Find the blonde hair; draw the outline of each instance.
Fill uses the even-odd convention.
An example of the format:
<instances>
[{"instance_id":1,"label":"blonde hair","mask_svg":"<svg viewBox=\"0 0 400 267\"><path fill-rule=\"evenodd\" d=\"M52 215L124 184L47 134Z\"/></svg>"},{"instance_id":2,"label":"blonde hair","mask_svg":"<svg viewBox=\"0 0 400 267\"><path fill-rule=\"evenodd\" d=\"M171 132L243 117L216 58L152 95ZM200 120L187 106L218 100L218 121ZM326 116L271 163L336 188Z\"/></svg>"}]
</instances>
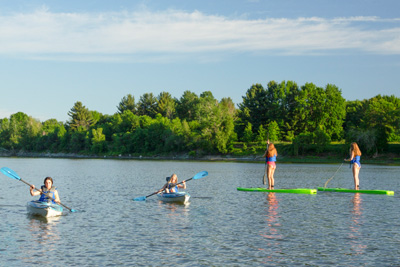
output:
<instances>
[{"instance_id":1,"label":"blonde hair","mask_svg":"<svg viewBox=\"0 0 400 267\"><path fill-rule=\"evenodd\" d=\"M270 143L272 144L269 144L267 156L270 157L274 157L272 156L277 155L277 151L274 145L275 144Z\"/></svg>"},{"instance_id":2,"label":"blonde hair","mask_svg":"<svg viewBox=\"0 0 400 267\"><path fill-rule=\"evenodd\" d=\"M350 153L353 152L354 152L355 157L356 156L360 156L362 155L361 151L358 146L356 142L352 142L354 143L351 143L350 148Z\"/></svg>"},{"instance_id":3,"label":"blonde hair","mask_svg":"<svg viewBox=\"0 0 400 267\"><path fill-rule=\"evenodd\" d=\"M169 183L172 183L173 178L176 177L177 180L177 176L174 172L170 177Z\"/></svg>"}]
</instances>

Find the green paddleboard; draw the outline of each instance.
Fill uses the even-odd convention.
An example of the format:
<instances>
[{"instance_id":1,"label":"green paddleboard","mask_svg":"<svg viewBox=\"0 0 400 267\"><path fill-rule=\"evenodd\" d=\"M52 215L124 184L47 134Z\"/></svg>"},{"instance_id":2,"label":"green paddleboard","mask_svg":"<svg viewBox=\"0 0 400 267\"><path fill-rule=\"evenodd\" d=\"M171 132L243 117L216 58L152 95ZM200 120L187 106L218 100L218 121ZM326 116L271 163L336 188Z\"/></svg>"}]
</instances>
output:
<instances>
[{"instance_id":1,"label":"green paddleboard","mask_svg":"<svg viewBox=\"0 0 400 267\"><path fill-rule=\"evenodd\" d=\"M266 192L281 193L285 193L304 194L315 194L317 193L317 189L300 188L292 189L274 189L258 188L246 188L238 187L237 190L240 191L259 192Z\"/></svg>"},{"instance_id":2,"label":"green paddleboard","mask_svg":"<svg viewBox=\"0 0 400 267\"><path fill-rule=\"evenodd\" d=\"M394 191L384 190L358 190L342 188L331 188L317 187L318 191L337 192L352 193L356 193L375 194L379 194L394 195Z\"/></svg>"}]
</instances>

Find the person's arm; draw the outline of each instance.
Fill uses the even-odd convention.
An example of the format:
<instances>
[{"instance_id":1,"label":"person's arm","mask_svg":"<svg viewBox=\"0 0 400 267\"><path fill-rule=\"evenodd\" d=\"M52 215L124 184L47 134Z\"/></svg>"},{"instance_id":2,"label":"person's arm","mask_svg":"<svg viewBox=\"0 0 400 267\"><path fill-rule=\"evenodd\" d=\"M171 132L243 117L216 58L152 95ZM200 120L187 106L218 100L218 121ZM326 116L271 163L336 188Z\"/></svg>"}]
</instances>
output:
<instances>
[{"instance_id":1,"label":"person's arm","mask_svg":"<svg viewBox=\"0 0 400 267\"><path fill-rule=\"evenodd\" d=\"M182 182L183 183L177 186L184 189L186 189L186 183L184 179Z\"/></svg>"},{"instance_id":2,"label":"person's arm","mask_svg":"<svg viewBox=\"0 0 400 267\"><path fill-rule=\"evenodd\" d=\"M354 157L354 151L352 151L349 159L345 159L345 161L352 161Z\"/></svg>"},{"instance_id":3,"label":"person's arm","mask_svg":"<svg viewBox=\"0 0 400 267\"><path fill-rule=\"evenodd\" d=\"M166 183L163 187L163 188L158 191L160 192L165 191L167 193L171 192L170 191L168 188L169 183Z\"/></svg>"},{"instance_id":4,"label":"person's arm","mask_svg":"<svg viewBox=\"0 0 400 267\"><path fill-rule=\"evenodd\" d=\"M168 183L164 184L164 185L159 191L158 189L158 193L164 191L164 190L168 190L167 187Z\"/></svg>"},{"instance_id":5,"label":"person's arm","mask_svg":"<svg viewBox=\"0 0 400 267\"><path fill-rule=\"evenodd\" d=\"M55 199L54 201L57 203L60 203L60 200L59 195L57 190L56 189L54 193Z\"/></svg>"},{"instance_id":6,"label":"person's arm","mask_svg":"<svg viewBox=\"0 0 400 267\"><path fill-rule=\"evenodd\" d=\"M41 190L40 189L37 191L33 190L36 188L34 187L36 186L32 185L31 184L30 191L31 196L37 196L41 194Z\"/></svg>"}]
</instances>

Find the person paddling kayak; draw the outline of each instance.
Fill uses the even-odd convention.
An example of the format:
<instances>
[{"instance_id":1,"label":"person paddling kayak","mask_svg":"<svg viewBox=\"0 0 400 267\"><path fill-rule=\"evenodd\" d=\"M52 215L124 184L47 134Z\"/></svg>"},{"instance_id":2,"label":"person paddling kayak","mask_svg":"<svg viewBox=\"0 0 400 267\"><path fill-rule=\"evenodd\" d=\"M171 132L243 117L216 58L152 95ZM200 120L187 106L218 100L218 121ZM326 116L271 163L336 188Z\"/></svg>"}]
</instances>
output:
<instances>
[{"instance_id":1,"label":"person paddling kayak","mask_svg":"<svg viewBox=\"0 0 400 267\"><path fill-rule=\"evenodd\" d=\"M182 182L182 184L177 184L178 182L178 178L176 174L172 174L171 177L167 177L166 179L167 183L163 186L163 188L158 191L161 192L165 190L166 193L174 193L178 192L178 188L181 188L186 189L186 184L184 179Z\"/></svg>"},{"instance_id":2,"label":"person paddling kayak","mask_svg":"<svg viewBox=\"0 0 400 267\"><path fill-rule=\"evenodd\" d=\"M53 185L53 179L50 177L46 177L44 180L44 185L37 191L33 191L35 190L35 186L31 184L30 191L31 196L36 196L40 195L39 201L44 202L49 202L54 204L59 203L60 203L60 200L58 192L54 186Z\"/></svg>"}]
</instances>

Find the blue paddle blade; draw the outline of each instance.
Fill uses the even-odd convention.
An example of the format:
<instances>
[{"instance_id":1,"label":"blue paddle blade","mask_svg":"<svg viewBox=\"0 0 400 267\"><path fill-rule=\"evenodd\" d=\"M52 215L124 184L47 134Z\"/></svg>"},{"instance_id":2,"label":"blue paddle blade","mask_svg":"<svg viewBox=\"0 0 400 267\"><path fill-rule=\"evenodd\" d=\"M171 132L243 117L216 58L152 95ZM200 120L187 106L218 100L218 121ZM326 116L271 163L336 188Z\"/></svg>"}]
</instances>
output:
<instances>
[{"instance_id":1,"label":"blue paddle blade","mask_svg":"<svg viewBox=\"0 0 400 267\"><path fill-rule=\"evenodd\" d=\"M208 172L207 171L203 171L198 173L192 178L195 179L200 179L208 175Z\"/></svg>"},{"instance_id":2,"label":"blue paddle blade","mask_svg":"<svg viewBox=\"0 0 400 267\"><path fill-rule=\"evenodd\" d=\"M10 169L6 167L2 167L0 171L4 174L9 177L17 180L21 180L21 179L18 175L17 173Z\"/></svg>"},{"instance_id":3,"label":"blue paddle blade","mask_svg":"<svg viewBox=\"0 0 400 267\"><path fill-rule=\"evenodd\" d=\"M146 197L144 196L140 197L139 197L132 199L135 201L145 201L146 199Z\"/></svg>"}]
</instances>

